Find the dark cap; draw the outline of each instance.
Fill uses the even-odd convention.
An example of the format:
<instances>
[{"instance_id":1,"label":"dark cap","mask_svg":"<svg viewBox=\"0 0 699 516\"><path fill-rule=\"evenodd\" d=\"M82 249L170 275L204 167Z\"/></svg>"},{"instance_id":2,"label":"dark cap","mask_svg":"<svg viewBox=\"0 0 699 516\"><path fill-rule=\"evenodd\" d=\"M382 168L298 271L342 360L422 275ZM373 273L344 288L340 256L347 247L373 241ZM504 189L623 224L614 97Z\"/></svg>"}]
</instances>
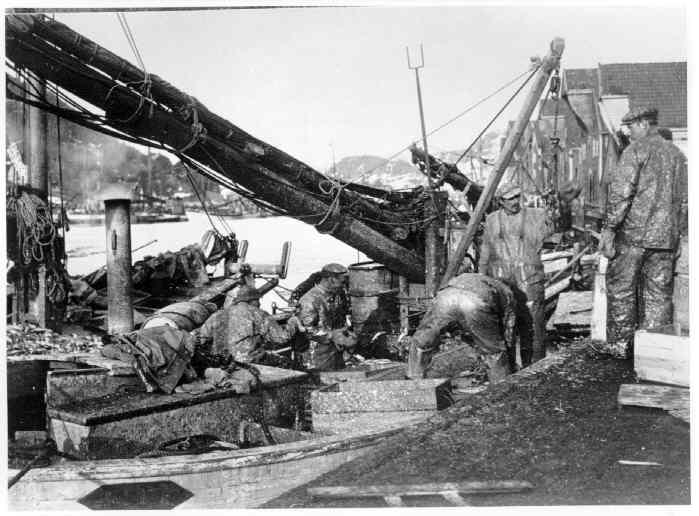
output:
<instances>
[{"instance_id":1,"label":"dark cap","mask_svg":"<svg viewBox=\"0 0 699 516\"><path fill-rule=\"evenodd\" d=\"M260 298L260 294L254 287L243 285L237 291L234 297L233 296L232 304L236 304L240 302L245 302L257 300Z\"/></svg>"},{"instance_id":2,"label":"dark cap","mask_svg":"<svg viewBox=\"0 0 699 516\"><path fill-rule=\"evenodd\" d=\"M657 109L645 106L638 106L633 108L623 117L621 121L622 125L629 125L633 122L641 120L648 120L653 123L657 123L658 112Z\"/></svg>"},{"instance_id":3,"label":"dark cap","mask_svg":"<svg viewBox=\"0 0 699 516\"><path fill-rule=\"evenodd\" d=\"M325 265L321 270L321 275L326 277L333 275L343 275L348 273L348 269L344 266L340 264L336 263L331 263Z\"/></svg>"},{"instance_id":4,"label":"dark cap","mask_svg":"<svg viewBox=\"0 0 699 516\"><path fill-rule=\"evenodd\" d=\"M521 195L521 188L517 185L510 184L506 184L501 187L498 193L498 196L503 199L507 200Z\"/></svg>"}]
</instances>

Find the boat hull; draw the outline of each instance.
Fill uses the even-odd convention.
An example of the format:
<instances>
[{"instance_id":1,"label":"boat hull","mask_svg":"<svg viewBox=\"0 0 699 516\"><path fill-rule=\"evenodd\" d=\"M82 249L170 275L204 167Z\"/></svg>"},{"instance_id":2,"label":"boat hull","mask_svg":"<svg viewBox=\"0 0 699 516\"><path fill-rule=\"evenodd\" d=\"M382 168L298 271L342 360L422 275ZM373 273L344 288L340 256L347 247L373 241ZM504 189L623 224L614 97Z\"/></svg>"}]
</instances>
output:
<instances>
[{"instance_id":1,"label":"boat hull","mask_svg":"<svg viewBox=\"0 0 699 516\"><path fill-rule=\"evenodd\" d=\"M184 509L205 508L254 508L370 452L385 439L401 430L402 426L376 432L346 436L330 436L309 440L245 450L220 451L199 455L174 456L148 459L127 459L75 462L32 470L8 491L9 510L76 510L94 508L129 509L170 508ZM156 482L177 491L180 501L171 507L157 506L157 493L146 489L147 496L136 499L120 499L118 495L119 484L130 484L132 494L135 484L151 484ZM105 486L111 486L110 500L98 500Z\"/></svg>"}]
</instances>

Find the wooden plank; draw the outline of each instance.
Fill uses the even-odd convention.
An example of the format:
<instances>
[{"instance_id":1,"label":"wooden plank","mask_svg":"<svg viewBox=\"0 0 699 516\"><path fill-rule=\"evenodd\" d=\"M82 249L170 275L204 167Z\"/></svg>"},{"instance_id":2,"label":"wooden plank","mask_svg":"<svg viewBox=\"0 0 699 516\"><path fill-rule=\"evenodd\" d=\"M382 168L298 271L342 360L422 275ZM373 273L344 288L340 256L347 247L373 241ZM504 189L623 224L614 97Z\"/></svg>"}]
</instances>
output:
<instances>
[{"instance_id":1,"label":"wooden plank","mask_svg":"<svg viewBox=\"0 0 699 516\"><path fill-rule=\"evenodd\" d=\"M548 262L552 261L556 261L563 258L567 259L573 256L573 251L554 251L556 252L545 253L541 254L541 259L544 265Z\"/></svg>"},{"instance_id":2,"label":"wooden plank","mask_svg":"<svg viewBox=\"0 0 699 516\"><path fill-rule=\"evenodd\" d=\"M328 486L307 488L307 492L311 497L330 499L400 496L418 496L443 495L447 493L482 494L491 494L520 492L532 489L532 484L525 481L509 480L505 481L474 481L438 483L410 484L399 485L395 484L372 486Z\"/></svg>"},{"instance_id":3,"label":"wooden plank","mask_svg":"<svg viewBox=\"0 0 699 516\"><path fill-rule=\"evenodd\" d=\"M607 337L607 298L606 275L608 264L608 259L600 254L598 268L595 274L593 289L593 307L591 321L591 341L595 343L606 343Z\"/></svg>"},{"instance_id":4,"label":"wooden plank","mask_svg":"<svg viewBox=\"0 0 699 516\"><path fill-rule=\"evenodd\" d=\"M570 283L570 277L568 277L550 286L545 288L545 300L548 300L557 295L568 287Z\"/></svg>"},{"instance_id":5,"label":"wooden plank","mask_svg":"<svg viewBox=\"0 0 699 516\"><path fill-rule=\"evenodd\" d=\"M570 292L563 292L559 296L555 312L547 324L547 329L554 329L557 325L579 326L589 328L591 315L593 306L593 295L592 291L574 291Z\"/></svg>"},{"instance_id":6,"label":"wooden plank","mask_svg":"<svg viewBox=\"0 0 699 516\"><path fill-rule=\"evenodd\" d=\"M56 406L85 401L85 400L118 393L126 390L130 392L145 391L145 387L136 375L126 376L118 376L110 375L108 370L103 368L95 368L91 369L73 369L48 372L46 382L46 406Z\"/></svg>"},{"instance_id":7,"label":"wooden plank","mask_svg":"<svg viewBox=\"0 0 699 516\"><path fill-rule=\"evenodd\" d=\"M559 259L548 261L543 262L544 274L556 273L566 268L568 264L568 258L559 258Z\"/></svg>"},{"instance_id":8,"label":"wooden plank","mask_svg":"<svg viewBox=\"0 0 699 516\"><path fill-rule=\"evenodd\" d=\"M125 362L117 360L109 359L101 355L99 351L87 353L66 353L56 352L33 355L16 355L7 357L8 362L42 360L60 362L80 363L103 368L109 370L109 374L117 376L123 375L127 376L135 374L134 368L129 364Z\"/></svg>"},{"instance_id":9,"label":"wooden plank","mask_svg":"<svg viewBox=\"0 0 699 516\"><path fill-rule=\"evenodd\" d=\"M617 398L618 404L622 406L634 406L650 408L658 408L669 411L674 410L689 410L690 396L690 390L684 388L661 385L639 384L621 384Z\"/></svg>"},{"instance_id":10,"label":"wooden plank","mask_svg":"<svg viewBox=\"0 0 699 516\"><path fill-rule=\"evenodd\" d=\"M311 393L311 404L314 413L373 412L402 411L429 410L436 410L445 406L444 398L449 386L448 380L440 379L426 379L424 380L391 380L371 382L348 382L334 385L329 388L319 390Z\"/></svg>"},{"instance_id":11,"label":"wooden plank","mask_svg":"<svg viewBox=\"0 0 699 516\"><path fill-rule=\"evenodd\" d=\"M319 413L312 413L312 423L313 431L324 434L338 434L353 433L359 431L376 431L405 426L422 421L434 415L436 411L431 410L417 411L365 412Z\"/></svg>"},{"instance_id":12,"label":"wooden plank","mask_svg":"<svg viewBox=\"0 0 699 516\"><path fill-rule=\"evenodd\" d=\"M689 387L690 377L690 340L688 336L681 336L642 330L635 332L634 345L634 366L637 376L641 380L663 383L685 387Z\"/></svg>"}]
</instances>

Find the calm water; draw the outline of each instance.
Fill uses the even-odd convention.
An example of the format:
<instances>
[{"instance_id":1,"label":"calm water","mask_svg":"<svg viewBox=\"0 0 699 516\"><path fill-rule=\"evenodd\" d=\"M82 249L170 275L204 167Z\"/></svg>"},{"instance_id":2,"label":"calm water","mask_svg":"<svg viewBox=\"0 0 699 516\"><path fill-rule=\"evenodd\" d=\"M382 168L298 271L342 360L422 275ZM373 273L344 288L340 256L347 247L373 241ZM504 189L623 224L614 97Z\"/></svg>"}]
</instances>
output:
<instances>
[{"instance_id":1,"label":"calm water","mask_svg":"<svg viewBox=\"0 0 699 516\"><path fill-rule=\"evenodd\" d=\"M365 256L349 246L330 236L318 233L311 225L286 217L272 218L224 219L240 240L248 240L249 244L246 261L250 263L279 263L283 241L292 241L292 246L288 277L279 283L291 289L328 262L337 262L346 265L366 260ZM132 226L132 248L136 248L154 239L159 241L133 253L133 262L146 256L168 251L176 251L187 245L199 243L204 232L212 227L204 213L189 213L187 222L148 224L136 224ZM104 227L74 225L66 235L67 249L81 254L104 250L106 242ZM86 274L105 264L105 254L100 254L77 258L68 258L68 272L72 275ZM271 303L280 299L271 292L263 300L263 306L268 308Z\"/></svg>"}]
</instances>

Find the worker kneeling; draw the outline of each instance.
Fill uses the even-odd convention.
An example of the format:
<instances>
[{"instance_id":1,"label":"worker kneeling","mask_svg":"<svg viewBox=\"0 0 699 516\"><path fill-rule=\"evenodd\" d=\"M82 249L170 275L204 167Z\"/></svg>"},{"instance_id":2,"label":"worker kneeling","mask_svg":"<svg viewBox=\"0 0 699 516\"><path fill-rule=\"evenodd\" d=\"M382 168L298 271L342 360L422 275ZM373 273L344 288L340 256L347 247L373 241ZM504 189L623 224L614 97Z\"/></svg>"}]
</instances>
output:
<instances>
[{"instance_id":1,"label":"worker kneeling","mask_svg":"<svg viewBox=\"0 0 699 516\"><path fill-rule=\"evenodd\" d=\"M515 317L515 301L512 291L502 282L481 274L465 273L452 279L445 288L439 291L430 309L421 322L417 330L409 339L408 377L412 379L423 379L431 361L432 357L439 347L439 335L449 324L456 323L472 335L474 346L485 355L485 362L488 369L488 378L491 382L499 380L511 372L508 357L508 350L512 349L514 341Z\"/></svg>"},{"instance_id":2,"label":"worker kneeling","mask_svg":"<svg viewBox=\"0 0 699 516\"><path fill-rule=\"evenodd\" d=\"M224 309L218 311L208 318L199 331L200 354L211 355L210 366L219 362L229 357L238 362L251 362L269 365L279 365L277 359L271 351L288 344L298 329L298 320L292 316L285 326L280 326L273 317L259 308L259 293L254 287L242 286Z\"/></svg>"}]
</instances>

